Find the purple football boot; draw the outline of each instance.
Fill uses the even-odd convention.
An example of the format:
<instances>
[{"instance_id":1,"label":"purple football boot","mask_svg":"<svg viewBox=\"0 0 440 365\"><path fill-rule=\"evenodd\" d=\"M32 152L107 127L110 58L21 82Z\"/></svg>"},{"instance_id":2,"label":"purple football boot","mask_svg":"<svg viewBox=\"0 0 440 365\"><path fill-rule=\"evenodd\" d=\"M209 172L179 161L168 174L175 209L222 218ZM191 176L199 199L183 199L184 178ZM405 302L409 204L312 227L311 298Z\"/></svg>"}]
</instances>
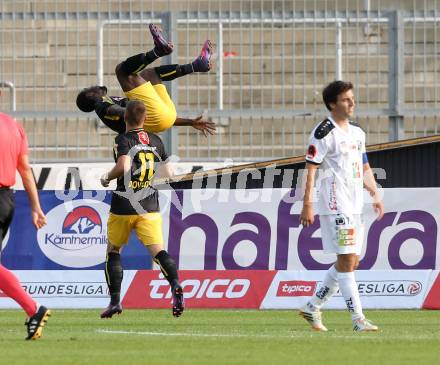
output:
<instances>
[{"instance_id":1,"label":"purple football boot","mask_svg":"<svg viewBox=\"0 0 440 365\"><path fill-rule=\"evenodd\" d=\"M153 38L154 43L155 47L154 46L154 51L158 57L162 57L171 53L172 53L173 49L173 43L169 42L164 36L162 29L160 27L150 23L149 28L150 32Z\"/></svg>"},{"instance_id":2,"label":"purple football boot","mask_svg":"<svg viewBox=\"0 0 440 365\"><path fill-rule=\"evenodd\" d=\"M207 72L211 69L212 65L211 60L214 50L214 46L211 42L210 40L206 40L202 48L200 55L192 62L193 70L195 72Z\"/></svg>"}]
</instances>

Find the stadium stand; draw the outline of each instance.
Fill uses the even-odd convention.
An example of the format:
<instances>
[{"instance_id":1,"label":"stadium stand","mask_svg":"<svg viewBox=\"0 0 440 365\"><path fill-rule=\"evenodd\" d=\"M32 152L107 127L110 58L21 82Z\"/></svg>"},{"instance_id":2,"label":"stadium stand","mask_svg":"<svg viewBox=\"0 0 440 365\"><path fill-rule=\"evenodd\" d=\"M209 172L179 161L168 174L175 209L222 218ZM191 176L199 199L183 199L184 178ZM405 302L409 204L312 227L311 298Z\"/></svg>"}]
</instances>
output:
<instances>
[{"instance_id":1,"label":"stadium stand","mask_svg":"<svg viewBox=\"0 0 440 365\"><path fill-rule=\"evenodd\" d=\"M217 38L218 24L205 22L206 12L222 11L237 21L223 26L223 105L218 118L219 128L217 137L205 139L184 127L178 130L178 146L173 151L183 158L208 160L227 157L255 160L303 154L307 134L318 119L325 117L320 94L322 86L335 77L336 62L335 43L338 28L330 21L334 14L327 9L335 9L342 14L363 14L362 2L315 1L309 2L255 1L251 2L167 1L108 1L104 6L101 2L77 0L63 3L52 1L2 2L0 80L9 80L15 84L17 117L23 121L33 148L35 161L60 160L108 159L113 136L106 129L102 128L92 115L61 115L55 111L77 112L74 102L78 90L96 82L97 64L97 18L110 13L124 21L133 13L151 12L158 15L171 10L191 15L202 22L179 21L175 33L176 61L183 64L196 55L205 36ZM389 136L388 100L389 81L388 24L374 22L362 24L347 19L342 26L342 77L354 82L359 111L357 121L366 129L370 143L387 143ZM438 116L425 111L437 108L440 98L439 62L436 56L440 31L436 23L424 22L422 18L418 23L404 22L404 101L406 106L417 110L404 117L404 138L438 134ZM135 51L147 49L152 45L143 24L119 24L105 27L103 41L104 79L113 94L121 94L113 73L115 64ZM184 113L218 110L218 74L216 70L209 75L189 77L178 81L176 94L178 109ZM417 8L414 1L390 1L371 2L371 12L383 17L397 6L405 14L429 16L436 8ZM303 13L304 18L323 16L329 23L281 23L266 19L265 24L246 24L247 15L267 13L274 18ZM8 93L4 91L0 106L6 111L9 106ZM297 111L301 115L284 114L286 110Z\"/></svg>"}]
</instances>

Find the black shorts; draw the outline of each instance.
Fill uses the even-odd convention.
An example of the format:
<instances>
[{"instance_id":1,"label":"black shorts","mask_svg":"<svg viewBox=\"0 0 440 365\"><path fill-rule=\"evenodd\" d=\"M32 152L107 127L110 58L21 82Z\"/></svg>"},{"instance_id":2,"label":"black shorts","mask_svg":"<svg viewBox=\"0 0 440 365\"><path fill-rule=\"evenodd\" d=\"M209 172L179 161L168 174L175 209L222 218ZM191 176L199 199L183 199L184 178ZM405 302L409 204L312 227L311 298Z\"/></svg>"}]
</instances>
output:
<instances>
[{"instance_id":1,"label":"black shorts","mask_svg":"<svg viewBox=\"0 0 440 365\"><path fill-rule=\"evenodd\" d=\"M0 243L2 242L7 232L12 220L15 208L15 199L14 195L13 190L6 188L0 188Z\"/></svg>"}]
</instances>

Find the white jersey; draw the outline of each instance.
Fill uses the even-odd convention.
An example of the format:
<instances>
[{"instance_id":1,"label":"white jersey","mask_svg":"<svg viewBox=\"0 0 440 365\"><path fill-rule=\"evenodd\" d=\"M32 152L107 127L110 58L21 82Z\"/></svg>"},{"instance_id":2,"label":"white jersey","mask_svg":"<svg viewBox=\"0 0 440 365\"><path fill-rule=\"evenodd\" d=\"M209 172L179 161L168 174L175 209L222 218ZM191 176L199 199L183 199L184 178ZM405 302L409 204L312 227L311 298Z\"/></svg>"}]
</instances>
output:
<instances>
[{"instance_id":1,"label":"white jersey","mask_svg":"<svg viewBox=\"0 0 440 365\"><path fill-rule=\"evenodd\" d=\"M315 127L311 134L306 158L307 162L321 165L317 183L318 193L318 215L345 214L349 216L362 213L363 203L363 164L367 162L365 146L365 133L357 124L350 122L347 133L337 125L332 118L328 118Z\"/></svg>"}]
</instances>

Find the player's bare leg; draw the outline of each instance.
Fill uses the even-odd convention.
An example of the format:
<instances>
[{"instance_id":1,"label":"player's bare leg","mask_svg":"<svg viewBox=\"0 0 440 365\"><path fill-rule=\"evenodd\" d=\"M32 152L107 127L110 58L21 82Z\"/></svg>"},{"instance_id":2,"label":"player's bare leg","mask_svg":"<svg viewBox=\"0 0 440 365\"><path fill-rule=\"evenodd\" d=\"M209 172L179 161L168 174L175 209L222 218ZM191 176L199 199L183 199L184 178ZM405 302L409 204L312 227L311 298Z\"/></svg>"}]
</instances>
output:
<instances>
[{"instance_id":1,"label":"player's bare leg","mask_svg":"<svg viewBox=\"0 0 440 365\"><path fill-rule=\"evenodd\" d=\"M160 57L170 54L173 50L173 44L166 39L161 28L153 24L149 24L149 30L153 39L154 44L154 48L147 52L138 54L130 57L116 66L115 73L123 91L129 91L143 84L147 81L151 81L149 72L141 73L150 64Z\"/></svg>"},{"instance_id":2,"label":"player's bare leg","mask_svg":"<svg viewBox=\"0 0 440 365\"><path fill-rule=\"evenodd\" d=\"M161 81L170 81L180 77L195 73L205 73L210 71L212 67L212 60L214 47L210 40L206 40L203 46L200 54L193 62L186 64L176 64L162 65L154 68L154 70ZM159 83L152 77L151 68L145 68L137 75L146 81L150 81L153 85Z\"/></svg>"}]
</instances>

